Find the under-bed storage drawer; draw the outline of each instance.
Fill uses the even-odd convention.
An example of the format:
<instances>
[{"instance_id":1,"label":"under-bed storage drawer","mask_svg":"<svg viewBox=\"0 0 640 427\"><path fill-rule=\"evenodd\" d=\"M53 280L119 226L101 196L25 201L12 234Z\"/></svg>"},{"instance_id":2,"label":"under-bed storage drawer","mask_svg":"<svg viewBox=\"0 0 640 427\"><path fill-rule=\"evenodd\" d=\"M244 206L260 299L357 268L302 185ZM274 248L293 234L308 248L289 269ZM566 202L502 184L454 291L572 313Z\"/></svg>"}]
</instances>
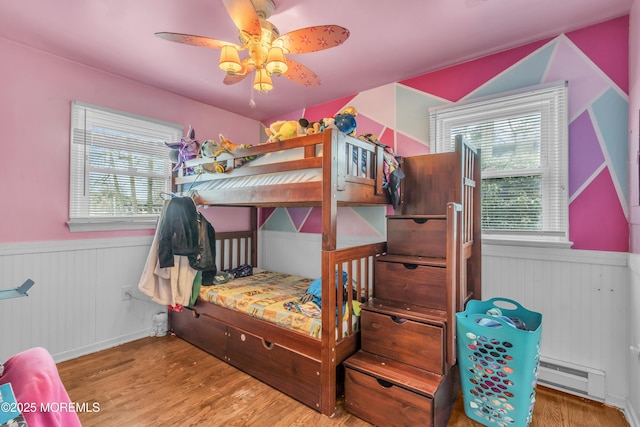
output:
<instances>
[{"instance_id":1,"label":"under-bed storage drawer","mask_svg":"<svg viewBox=\"0 0 640 427\"><path fill-rule=\"evenodd\" d=\"M444 373L444 332L442 327L419 322L412 320L375 312L363 310L361 318L361 346L362 350L385 357L432 372L439 374Z\"/></svg>"},{"instance_id":2,"label":"under-bed storage drawer","mask_svg":"<svg viewBox=\"0 0 640 427\"><path fill-rule=\"evenodd\" d=\"M401 302L407 302L440 310L446 310L446 269L442 267L436 267L406 262L395 262L399 258L391 254L377 257L375 265L376 273L375 298Z\"/></svg>"},{"instance_id":3,"label":"under-bed storage drawer","mask_svg":"<svg viewBox=\"0 0 640 427\"><path fill-rule=\"evenodd\" d=\"M377 426L432 426L433 401L431 398L416 393L374 376L351 369L347 366L345 370L345 404L347 411Z\"/></svg>"},{"instance_id":4,"label":"under-bed storage drawer","mask_svg":"<svg viewBox=\"0 0 640 427\"><path fill-rule=\"evenodd\" d=\"M198 315L196 311L185 308L182 312L168 311L170 330L181 338L188 342L221 359L225 360L227 349L227 326L204 315Z\"/></svg>"},{"instance_id":5,"label":"under-bed storage drawer","mask_svg":"<svg viewBox=\"0 0 640 427\"><path fill-rule=\"evenodd\" d=\"M387 216L387 253L412 256L418 256L440 258L445 258L446 254L446 218L428 218L424 216L415 215L417 216Z\"/></svg>"},{"instance_id":6,"label":"under-bed storage drawer","mask_svg":"<svg viewBox=\"0 0 640 427\"><path fill-rule=\"evenodd\" d=\"M228 355L227 362L287 394L314 408L319 408L321 399L320 392L320 379L321 367L319 362L313 359L274 343L268 342L259 337L232 327L228 327L229 336L228 345Z\"/></svg>"}]
</instances>

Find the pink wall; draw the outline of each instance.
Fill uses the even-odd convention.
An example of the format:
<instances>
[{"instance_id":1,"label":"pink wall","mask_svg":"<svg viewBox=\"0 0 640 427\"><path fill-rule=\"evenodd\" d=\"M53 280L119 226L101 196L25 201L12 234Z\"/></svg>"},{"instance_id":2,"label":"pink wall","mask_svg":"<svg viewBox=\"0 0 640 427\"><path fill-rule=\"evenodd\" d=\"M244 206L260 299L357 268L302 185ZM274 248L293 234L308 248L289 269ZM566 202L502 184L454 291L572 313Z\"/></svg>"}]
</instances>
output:
<instances>
[{"instance_id":1,"label":"pink wall","mask_svg":"<svg viewBox=\"0 0 640 427\"><path fill-rule=\"evenodd\" d=\"M261 129L258 122L110 74L11 42L0 39L0 54L4 60L0 72L2 91L0 99L0 121L4 136L1 144L2 159L0 173L4 195L0 208L0 243L152 235L153 229L122 232L102 232L70 233L67 226L69 197L69 148L70 102L76 100L181 124L187 129L191 123L199 139L216 139L220 132L237 143L257 141ZM207 209L206 213L218 231L238 229L248 223L247 209L238 209L232 214L227 207L223 215L216 215L216 209Z\"/></svg>"}]
</instances>

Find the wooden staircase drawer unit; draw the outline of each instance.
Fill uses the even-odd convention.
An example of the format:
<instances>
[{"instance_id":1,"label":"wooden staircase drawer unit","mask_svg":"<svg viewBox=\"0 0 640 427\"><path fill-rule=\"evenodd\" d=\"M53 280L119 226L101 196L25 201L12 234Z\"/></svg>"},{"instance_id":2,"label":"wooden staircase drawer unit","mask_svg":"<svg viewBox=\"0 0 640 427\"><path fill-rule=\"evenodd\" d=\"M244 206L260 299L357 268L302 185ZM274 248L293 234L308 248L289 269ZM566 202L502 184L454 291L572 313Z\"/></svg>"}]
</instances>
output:
<instances>
[{"instance_id":1,"label":"wooden staircase drawer unit","mask_svg":"<svg viewBox=\"0 0 640 427\"><path fill-rule=\"evenodd\" d=\"M379 378L346 367L345 372L345 405L349 412L377 426L432 426L433 399L416 393Z\"/></svg>"},{"instance_id":2,"label":"wooden staircase drawer unit","mask_svg":"<svg viewBox=\"0 0 640 427\"><path fill-rule=\"evenodd\" d=\"M436 267L408 262L390 262L398 258L388 255L377 258L375 265L376 272L375 297L381 299L409 303L428 307L440 310L446 310L446 267ZM407 259L406 261L415 261Z\"/></svg>"},{"instance_id":3,"label":"wooden staircase drawer unit","mask_svg":"<svg viewBox=\"0 0 640 427\"><path fill-rule=\"evenodd\" d=\"M361 318L361 348L365 351L438 374L444 373L444 331L442 327L436 326L397 316L384 314L363 310Z\"/></svg>"},{"instance_id":4,"label":"wooden staircase drawer unit","mask_svg":"<svg viewBox=\"0 0 640 427\"><path fill-rule=\"evenodd\" d=\"M446 218L441 216L414 215L410 216L387 216L387 252L393 254L441 258L445 258L446 254L446 231L447 227Z\"/></svg>"}]
</instances>

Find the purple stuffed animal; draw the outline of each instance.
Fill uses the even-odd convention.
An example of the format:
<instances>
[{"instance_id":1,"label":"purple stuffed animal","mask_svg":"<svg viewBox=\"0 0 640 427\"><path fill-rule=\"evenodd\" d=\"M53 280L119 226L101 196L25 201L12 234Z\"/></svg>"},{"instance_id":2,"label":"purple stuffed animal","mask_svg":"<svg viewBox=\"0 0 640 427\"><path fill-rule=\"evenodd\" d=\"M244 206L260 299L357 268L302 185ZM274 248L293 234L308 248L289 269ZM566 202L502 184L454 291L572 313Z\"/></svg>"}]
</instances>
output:
<instances>
[{"instance_id":1,"label":"purple stuffed animal","mask_svg":"<svg viewBox=\"0 0 640 427\"><path fill-rule=\"evenodd\" d=\"M171 149L170 156L171 161L176 164L172 171L176 171L180 169L186 160L190 160L199 157L201 152L201 143L195 139L195 130L190 126L187 134L187 138L182 138L180 142L168 143L164 143ZM189 174L193 173L193 169L189 168L185 170L185 174Z\"/></svg>"}]
</instances>

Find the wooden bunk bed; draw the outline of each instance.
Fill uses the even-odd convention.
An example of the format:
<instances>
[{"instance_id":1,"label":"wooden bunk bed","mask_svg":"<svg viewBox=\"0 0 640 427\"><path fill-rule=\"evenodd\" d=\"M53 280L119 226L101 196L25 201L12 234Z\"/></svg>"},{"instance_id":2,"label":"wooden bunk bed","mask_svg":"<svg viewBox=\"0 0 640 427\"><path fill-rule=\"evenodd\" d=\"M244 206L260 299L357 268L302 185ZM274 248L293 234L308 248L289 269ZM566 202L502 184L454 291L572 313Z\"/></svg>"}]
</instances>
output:
<instances>
[{"instance_id":1,"label":"wooden bunk bed","mask_svg":"<svg viewBox=\"0 0 640 427\"><path fill-rule=\"evenodd\" d=\"M389 203L383 187L383 147L351 137L332 129L321 133L237 150L219 158L218 162L226 162L227 172L219 174L178 174L175 178L175 192L192 195L197 204L227 206L252 206L251 230L234 233L217 233L219 269L233 268L243 261L257 267L257 220L256 207L320 206L322 210L322 328L320 340L199 299L193 308L178 312L170 312L170 328L178 336L256 377L326 415L335 413L337 395L341 382L340 363L359 348L359 334L350 321L337 323L337 307L352 303L354 296L350 291L345 302L341 292L336 292L336 278L346 272L349 282L358 283L356 300L368 300L372 295L374 258L385 251L385 243L378 243L342 249L337 249L337 208L341 205L385 205ZM278 184L245 183L240 187L227 183L233 180L245 181L254 177L294 174L301 171L316 175L303 182L286 182ZM237 167L247 157L276 157L276 153L289 160L264 163L253 162ZM192 168L197 161L184 165ZM211 190L211 183L218 187Z\"/></svg>"},{"instance_id":2,"label":"wooden bunk bed","mask_svg":"<svg viewBox=\"0 0 640 427\"><path fill-rule=\"evenodd\" d=\"M375 265L375 259L386 251L386 242L343 248L337 248L337 218L338 206L390 205L383 183L384 169L384 147L348 136L331 128L321 133L234 151L216 160L226 162L226 173L186 174L181 171L208 160L197 160L186 165L174 178L175 193L193 196L197 204L206 205L251 207L251 226L249 230L216 233L218 269L223 270L245 263L260 267L257 257L257 207L321 206L322 213L321 289L322 293L321 332L319 338L307 335L228 308L213 304L199 298L193 307L187 307L181 312L169 311L169 329L178 336L324 414L330 416L335 413L337 396L342 389L344 373L342 362L360 348L359 324L351 310L345 310L346 322L339 321L339 307L352 306L353 301L366 301L373 297ZM310 171L313 176L301 182L262 180L262 178ZM252 165L253 161L238 167L246 159L254 156L275 158L288 151L296 153L285 161L273 160ZM355 292L335 292L344 273L348 284L355 284ZM451 171L433 172L451 175Z\"/></svg>"}]
</instances>

